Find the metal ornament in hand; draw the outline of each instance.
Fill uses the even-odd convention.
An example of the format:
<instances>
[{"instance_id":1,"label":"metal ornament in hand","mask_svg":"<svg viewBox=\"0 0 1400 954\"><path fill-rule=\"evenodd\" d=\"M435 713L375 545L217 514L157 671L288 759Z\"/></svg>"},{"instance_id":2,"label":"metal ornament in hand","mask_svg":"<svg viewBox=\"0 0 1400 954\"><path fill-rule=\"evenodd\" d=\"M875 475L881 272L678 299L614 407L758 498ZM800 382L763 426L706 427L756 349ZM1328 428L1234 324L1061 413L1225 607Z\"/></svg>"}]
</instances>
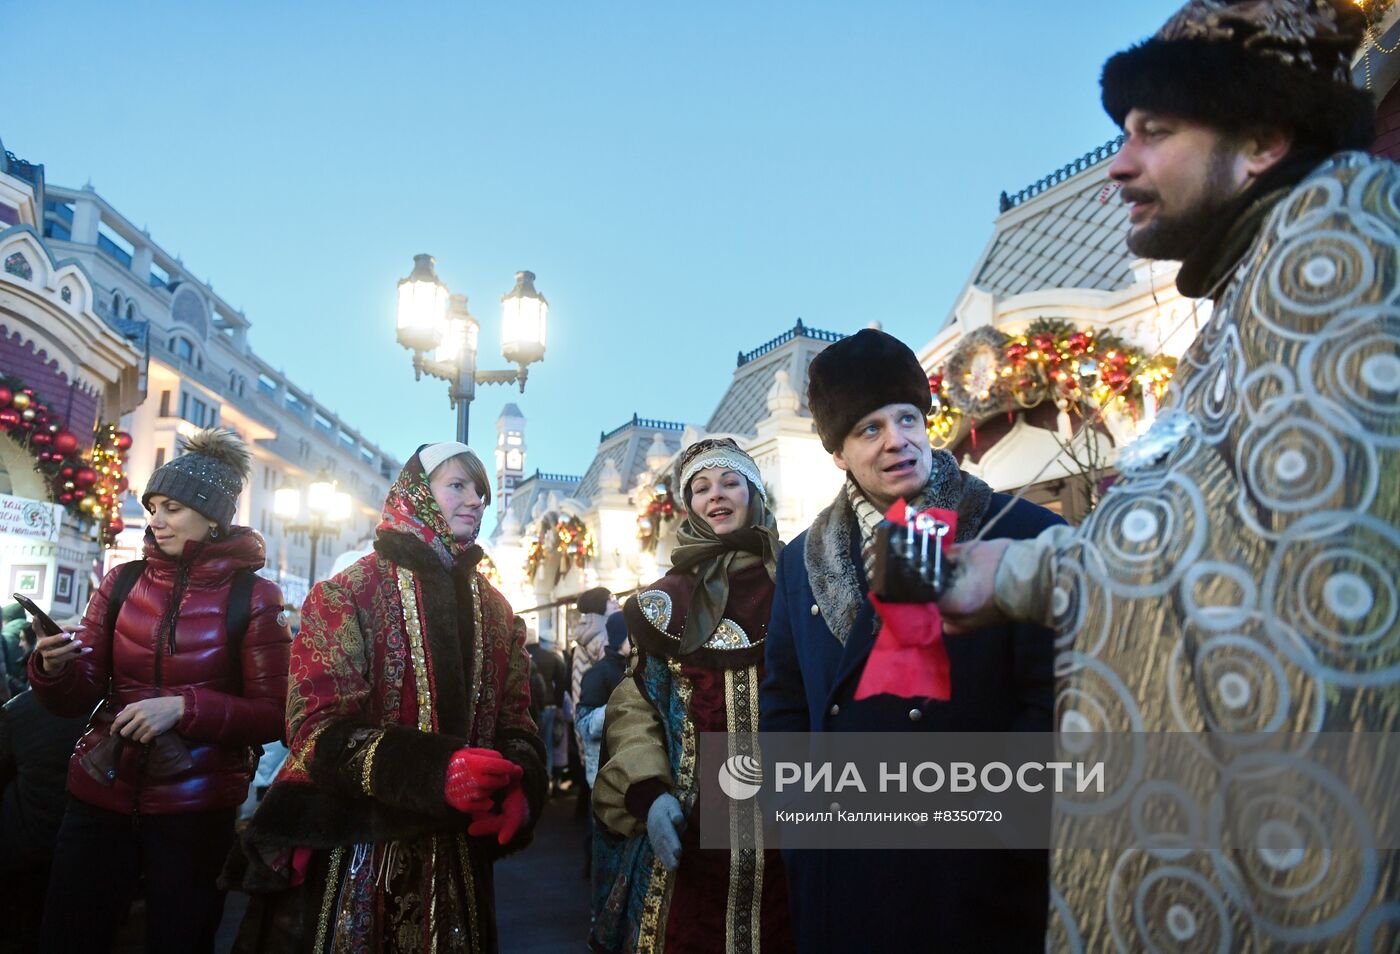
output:
<instances>
[{"instance_id":1,"label":"metal ornament in hand","mask_svg":"<svg viewBox=\"0 0 1400 954\"><path fill-rule=\"evenodd\" d=\"M952 562L943 554L943 541L951 529L949 524L924 513L904 522L882 521L876 527L876 554L871 588L879 598L887 602L914 603L936 602L951 581Z\"/></svg>"}]
</instances>

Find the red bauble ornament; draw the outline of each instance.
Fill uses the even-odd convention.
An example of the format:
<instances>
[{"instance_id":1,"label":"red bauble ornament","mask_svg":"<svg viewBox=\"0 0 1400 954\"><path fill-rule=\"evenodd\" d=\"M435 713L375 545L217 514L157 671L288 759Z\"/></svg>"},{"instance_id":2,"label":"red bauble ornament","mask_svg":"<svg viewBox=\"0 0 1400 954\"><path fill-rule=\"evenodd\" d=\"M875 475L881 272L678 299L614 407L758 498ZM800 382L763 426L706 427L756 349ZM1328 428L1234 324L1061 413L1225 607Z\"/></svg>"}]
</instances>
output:
<instances>
[{"instance_id":1,"label":"red bauble ornament","mask_svg":"<svg viewBox=\"0 0 1400 954\"><path fill-rule=\"evenodd\" d=\"M9 407L14 396L14 392L9 387L0 386L0 408Z\"/></svg>"},{"instance_id":2,"label":"red bauble ornament","mask_svg":"<svg viewBox=\"0 0 1400 954\"><path fill-rule=\"evenodd\" d=\"M59 503L66 506L72 504L75 499L73 492L64 492L59 495L58 499Z\"/></svg>"},{"instance_id":3,"label":"red bauble ornament","mask_svg":"<svg viewBox=\"0 0 1400 954\"><path fill-rule=\"evenodd\" d=\"M75 453L79 446L79 440L77 436L70 431L60 430L57 434L53 435L53 446L56 451L66 456Z\"/></svg>"},{"instance_id":4,"label":"red bauble ornament","mask_svg":"<svg viewBox=\"0 0 1400 954\"><path fill-rule=\"evenodd\" d=\"M0 426L6 430L10 430L19 427L21 420L21 414L11 406L0 410Z\"/></svg>"},{"instance_id":5,"label":"red bauble ornament","mask_svg":"<svg viewBox=\"0 0 1400 954\"><path fill-rule=\"evenodd\" d=\"M75 472L74 476L74 480L77 485L82 488L87 488L96 483L98 476L96 471L89 467L82 467Z\"/></svg>"},{"instance_id":6,"label":"red bauble ornament","mask_svg":"<svg viewBox=\"0 0 1400 954\"><path fill-rule=\"evenodd\" d=\"M131 448L133 444L133 438L128 432L117 432L114 439L114 444L118 450L125 451Z\"/></svg>"},{"instance_id":7,"label":"red bauble ornament","mask_svg":"<svg viewBox=\"0 0 1400 954\"><path fill-rule=\"evenodd\" d=\"M51 444L53 440L53 436L46 431L42 430L34 432L31 436L31 442L36 445L42 446L46 446Z\"/></svg>"},{"instance_id":8,"label":"red bauble ornament","mask_svg":"<svg viewBox=\"0 0 1400 954\"><path fill-rule=\"evenodd\" d=\"M75 472L75 467L68 465L62 468L60 472L64 478L72 478Z\"/></svg>"},{"instance_id":9,"label":"red bauble ornament","mask_svg":"<svg viewBox=\"0 0 1400 954\"><path fill-rule=\"evenodd\" d=\"M114 536L124 530L125 526L123 519L119 516L113 517L108 525L108 533Z\"/></svg>"}]
</instances>

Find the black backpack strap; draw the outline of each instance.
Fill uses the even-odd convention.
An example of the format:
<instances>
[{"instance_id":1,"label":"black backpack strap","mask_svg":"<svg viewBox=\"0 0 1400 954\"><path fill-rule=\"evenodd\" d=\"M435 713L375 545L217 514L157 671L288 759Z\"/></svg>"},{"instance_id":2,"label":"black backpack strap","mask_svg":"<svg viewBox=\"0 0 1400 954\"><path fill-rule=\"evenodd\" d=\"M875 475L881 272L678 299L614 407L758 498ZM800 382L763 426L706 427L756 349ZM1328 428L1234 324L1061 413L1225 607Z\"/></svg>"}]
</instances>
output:
<instances>
[{"instance_id":1,"label":"black backpack strap","mask_svg":"<svg viewBox=\"0 0 1400 954\"><path fill-rule=\"evenodd\" d=\"M109 595L105 614L104 629L109 642L113 639L117 620L123 604L146 567L146 562L143 558L124 563L117 571L117 577L112 591Z\"/></svg>"},{"instance_id":2,"label":"black backpack strap","mask_svg":"<svg viewBox=\"0 0 1400 954\"><path fill-rule=\"evenodd\" d=\"M241 695L243 686L242 658L241 653L244 640L252 615L252 592L257 576L253 569L243 568L235 571L232 578L226 620L229 653L232 664L232 694Z\"/></svg>"}]
</instances>

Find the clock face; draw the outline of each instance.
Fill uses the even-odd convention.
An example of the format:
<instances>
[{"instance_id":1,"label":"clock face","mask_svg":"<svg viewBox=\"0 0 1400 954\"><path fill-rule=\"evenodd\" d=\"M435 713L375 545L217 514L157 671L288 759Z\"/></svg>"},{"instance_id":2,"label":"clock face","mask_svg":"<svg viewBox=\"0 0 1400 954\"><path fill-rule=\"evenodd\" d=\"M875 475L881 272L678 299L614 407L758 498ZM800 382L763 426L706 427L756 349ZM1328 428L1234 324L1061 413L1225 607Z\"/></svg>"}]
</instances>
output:
<instances>
[{"instance_id":1,"label":"clock face","mask_svg":"<svg viewBox=\"0 0 1400 954\"><path fill-rule=\"evenodd\" d=\"M523 463L522 453L517 449L512 449L507 452L505 458L507 470L521 470Z\"/></svg>"},{"instance_id":2,"label":"clock face","mask_svg":"<svg viewBox=\"0 0 1400 954\"><path fill-rule=\"evenodd\" d=\"M978 350L969 363L967 381L969 393L980 399L984 399L989 396L991 390L996 381L998 371L995 355L988 349Z\"/></svg>"}]
</instances>

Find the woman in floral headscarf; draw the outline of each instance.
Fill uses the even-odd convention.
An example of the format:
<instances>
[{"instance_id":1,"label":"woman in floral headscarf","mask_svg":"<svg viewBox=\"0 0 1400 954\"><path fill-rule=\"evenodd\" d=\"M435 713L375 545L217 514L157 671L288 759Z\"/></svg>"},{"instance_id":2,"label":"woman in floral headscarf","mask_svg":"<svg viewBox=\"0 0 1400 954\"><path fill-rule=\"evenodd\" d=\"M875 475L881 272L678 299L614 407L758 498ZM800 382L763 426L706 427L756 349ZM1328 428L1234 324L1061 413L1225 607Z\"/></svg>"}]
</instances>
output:
<instances>
[{"instance_id":1,"label":"woman in floral headscarf","mask_svg":"<svg viewBox=\"0 0 1400 954\"><path fill-rule=\"evenodd\" d=\"M311 590L291 655L287 724L290 755L251 823L234 870L253 899L240 935L239 948L254 951L496 951L492 867L496 857L525 845L546 794L543 749L528 713L528 657L506 601L475 568L483 552L474 544L490 489L485 468L465 444L445 443L420 447L389 491L373 552Z\"/></svg>"},{"instance_id":2,"label":"woman in floral headscarf","mask_svg":"<svg viewBox=\"0 0 1400 954\"><path fill-rule=\"evenodd\" d=\"M675 481L687 508L669 573L628 601L623 611L638 660L608 701L603 758L594 789L593 807L602 829L595 840L592 948L596 951L716 952L791 951L794 945L788 914L786 885L777 851L763 850L758 801L730 802L730 851L699 850L700 784L695 772L696 737L701 732L735 732L735 746L758 729L758 688L780 544L756 463L730 439L707 439L687 447L677 463ZM722 798L707 782L703 798Z\"/></svg>"}]
</instances>

